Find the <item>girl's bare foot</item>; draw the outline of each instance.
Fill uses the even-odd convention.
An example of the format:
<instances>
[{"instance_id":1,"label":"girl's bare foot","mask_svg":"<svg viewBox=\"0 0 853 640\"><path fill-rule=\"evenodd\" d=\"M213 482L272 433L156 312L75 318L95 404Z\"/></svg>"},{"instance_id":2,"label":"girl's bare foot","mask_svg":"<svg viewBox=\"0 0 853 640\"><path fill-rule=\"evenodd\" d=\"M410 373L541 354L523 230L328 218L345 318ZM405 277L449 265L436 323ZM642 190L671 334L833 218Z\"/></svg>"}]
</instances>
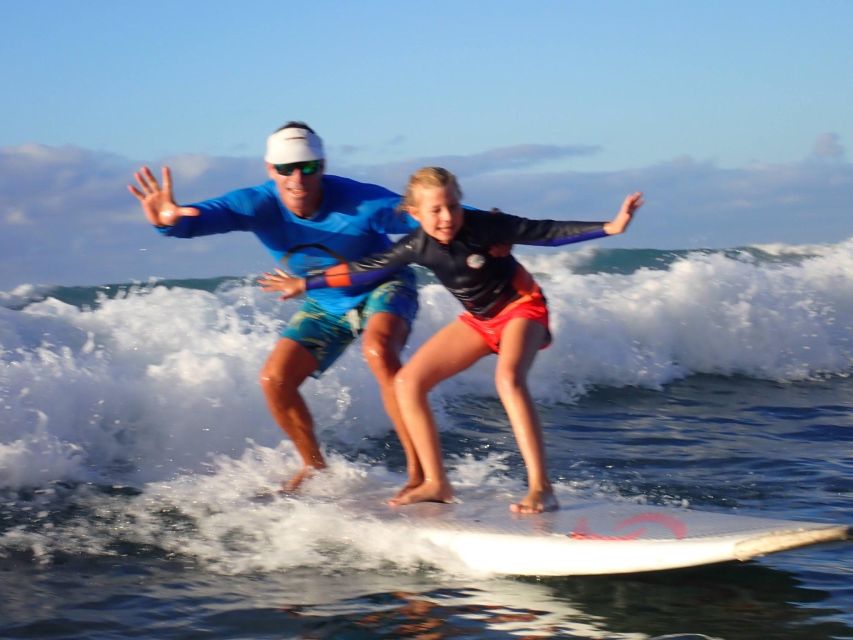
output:
<instances>
[{"instance_id":1,"label":"girl's bare foot","mask_svg":"<svg viewBox=\"0 0 853 640\"><path fill-rule=\"evenodd\" d=\"M388 501L389 505L392 501L402 498L401 497L405 494L409 492L423 483L423 480L411 479L399 490L395 496Z\"/></svg>"},{"instance_id":2,"label":"girl's bare foot","mask_svg":"<svg viewBox=\"0 0 853 640\"><path fill-rule=\"evenodd\" d=\"M559 510L559 504L552 491L531 490L525 498L517 503L510 504L510 511L521 514L532 514Z\"/></svg>"},{"instance_id":3,"label":"girl's bare foot","mask_svg":"<svg viewBox=\"0 0 853 640\"><path fill-rule=\"evenodd\" d=\"M421 485L424 481L423 469L418 465L407 466L408 479L406 483L395 495L391 500L399 499L404 494L413 489Z\"/></svg>"},{"instance_id":4,"label":"girl's bare foot","mask_svg":"<svg viewBox=\"0 0 853 640\"><path fill-rule=\"evenodd\" d=\"M396 496L387 502L391 506L399 506L421 502L435 502L446 503L451 502L453 498L453 494L451 486L445 483L431 482L426 482L407 490L405 488Z\"/></svg>"}]
</instances>

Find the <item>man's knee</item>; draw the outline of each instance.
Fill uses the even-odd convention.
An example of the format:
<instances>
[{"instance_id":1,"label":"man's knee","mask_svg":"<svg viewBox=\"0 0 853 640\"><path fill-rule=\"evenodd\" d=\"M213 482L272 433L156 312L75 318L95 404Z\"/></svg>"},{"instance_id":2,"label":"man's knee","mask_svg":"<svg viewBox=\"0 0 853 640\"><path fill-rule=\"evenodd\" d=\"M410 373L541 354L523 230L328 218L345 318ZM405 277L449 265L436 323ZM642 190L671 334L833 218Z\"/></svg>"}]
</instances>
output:
<instances>
[{"instance_id":1,"label":"man's knee","mask_svg":"<svg viewBox=\"0 0 853 640\"><path fill-rule=\"evenodd\" d=\"M384 333L374 333L369 335L367 334L363 335L362 350L365 359L369 362L383 362L397 357L397 351L394 345L394 342L388 334Z\"/></svg>"},{"instance_id":2,"label":"man's knee","mask_svg":"<svg viewBox=\"0 0 853 640\"><path fill-rule=\"evenodd\" d=\"M287 385L287 376L285 372L278 368L271 367L267 365L262 368L259 374L259 384L265 392L272 391L277 393L283 390Z\"/></svg>"},{"instance_id":3,"label":"man's knee","mask_svg":"<svg viewBox=\"0 0 853 640\"><path fill-rule=\"evenodd\" d=\"M265 363L259 374L259 382L262 389L268 395L272 393L278 395L295 391L302 383L317 367L317 362L311 353L301 346L286 340L281 340Z\"/></svg>"},{"instance_id":4,"label":"man's knee","mask_svg":"<svg viewBox=\"0 0 853 640\"><path fill-rule=\"evenodd\" d=\"M362 350L364 358L372 372L378 377L387 377L389 381L400 367L400 353L405 343L408 329L401 320L399 325L386 323L378 330L372 330L369 326L362 336Z\"/></svg>"}]
</instances>

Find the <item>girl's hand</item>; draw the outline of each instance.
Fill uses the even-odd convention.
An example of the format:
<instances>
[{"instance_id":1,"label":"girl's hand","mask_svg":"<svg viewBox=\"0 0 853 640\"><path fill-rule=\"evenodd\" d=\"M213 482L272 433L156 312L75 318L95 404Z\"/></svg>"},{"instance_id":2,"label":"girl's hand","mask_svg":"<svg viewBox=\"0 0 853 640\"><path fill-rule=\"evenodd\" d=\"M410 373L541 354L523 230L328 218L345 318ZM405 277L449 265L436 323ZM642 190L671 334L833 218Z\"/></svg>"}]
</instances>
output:
<instances>
[{"instance_id":1,"label":"girl's hand","mask_svg":"<svg viewBox=\"0 0 853 640\"><path fill-rule=\"evenodd\" d=\"M642 192L636 192L626 197L619 212L613 220L604 225L604 231L609 235L616 235L624 232L630 224L636 211L644 204L643 196Z\"/></svg>"}]
</instances>

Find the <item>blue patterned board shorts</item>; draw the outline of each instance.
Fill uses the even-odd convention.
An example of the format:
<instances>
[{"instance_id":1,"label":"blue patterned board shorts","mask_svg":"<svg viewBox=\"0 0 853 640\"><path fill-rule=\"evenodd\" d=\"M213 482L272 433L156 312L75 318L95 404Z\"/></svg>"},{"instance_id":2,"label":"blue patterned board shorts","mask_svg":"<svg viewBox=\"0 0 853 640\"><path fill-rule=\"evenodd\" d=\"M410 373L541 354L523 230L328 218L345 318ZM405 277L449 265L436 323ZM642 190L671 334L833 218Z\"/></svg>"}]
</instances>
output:
<instances>
[{"instance_id":1,"label":"blue patterned board shorts","mask_svg":"<svg viewBox=\"0 0 853 640\"><path fill-rule=\"evenodd\" d=\"M311 376L318 377L335 362L363 329L372 315L383 312L391 313L404 319L411 328L419 307L414 271L410 269L403 269L397 276L376 287L360 305L349 312L341 315L331 314L309 298L291 318L288 324L281 332L281 337L290 339L305 347L314 357L319 364Z\"/></svg>"}]
</instances>

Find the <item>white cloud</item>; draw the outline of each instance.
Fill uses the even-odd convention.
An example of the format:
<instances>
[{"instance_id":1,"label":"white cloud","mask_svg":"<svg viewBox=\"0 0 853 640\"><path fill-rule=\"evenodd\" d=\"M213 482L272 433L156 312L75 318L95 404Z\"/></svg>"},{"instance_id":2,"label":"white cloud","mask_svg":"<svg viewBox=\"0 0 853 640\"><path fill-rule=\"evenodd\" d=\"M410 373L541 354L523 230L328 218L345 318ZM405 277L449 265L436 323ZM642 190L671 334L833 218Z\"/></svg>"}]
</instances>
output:
<instances>
[{"instance_id":1,"label":"white cloud","mask_svg":"<svg viewBox=\"0 0 853 640\"><path fill-rule=\"evenodd\" d=\"M423 157L381 166L342 166L330 157L331 172L402 190L411 171L423 165L446 165L458 174L469 203L534 217L605 219L615 212L625 194L638 189L646 193L647 204L629 234L608 242L608 246L677 248L735 246L758 243L807 243L834 242L853 235L853 165L845 161L839 138L829 133L819 138L811 155L801 163L755 165L733 170L685 157L626 172L536 171L540 162L595 153L596 147L529 145L498 148L467 156ZM50 147L32 144L0 149L0 291L21 284L94 284L162 277L197 277L257 273L269 267L267 253L249 233L190 240L163 239L150 228L126 187L138 166L127 158L73 147ZM172 168L177 200L187 203L265 180L261 160L186 155L166 159ZM833 162L814 162L817 156Z\"/></svg>"},{"instance_id":2,"label":"white cloud","mask_svg":"<svg viewBox=\"0 0 853 640\"><path fill-rule=\"evenodd\" d=\"M31 224L31 221L27 217L24 211L19 208L8 210L3 216L3 222L10 225L22 225Z\"/></svg>"},{"instance_id":3,"label":"white cloud","mask_svg":"<svg viewBox=\"0 0 853 640\"><path fill-rule=\"evenodd\" d=\"M816 158L824 160L842 160L845 156L845 149L841 144L839 134L831 133L824 133L819 136L814 146L812 154Z\"/></svg>"},{"instance_id":4,"label":"white cloud","mask_svg":"<svg viewBox=\"0 0 853 640\"><path fill-rule=\"evenodd\" d=\"M347 167L346 174L361 179L370 179L396 190L401 190L410 174L419 168L425 166L442 166L452 171L461 179L496 172L515 170L528 170L544 162L572 157L580 157L599 153L599 148L594 146L572 145L567 146L532 144L526 144L495 148L475 154L463 155L448 155L423 157L381 165Z\"/></svg>"}]
</instances>

